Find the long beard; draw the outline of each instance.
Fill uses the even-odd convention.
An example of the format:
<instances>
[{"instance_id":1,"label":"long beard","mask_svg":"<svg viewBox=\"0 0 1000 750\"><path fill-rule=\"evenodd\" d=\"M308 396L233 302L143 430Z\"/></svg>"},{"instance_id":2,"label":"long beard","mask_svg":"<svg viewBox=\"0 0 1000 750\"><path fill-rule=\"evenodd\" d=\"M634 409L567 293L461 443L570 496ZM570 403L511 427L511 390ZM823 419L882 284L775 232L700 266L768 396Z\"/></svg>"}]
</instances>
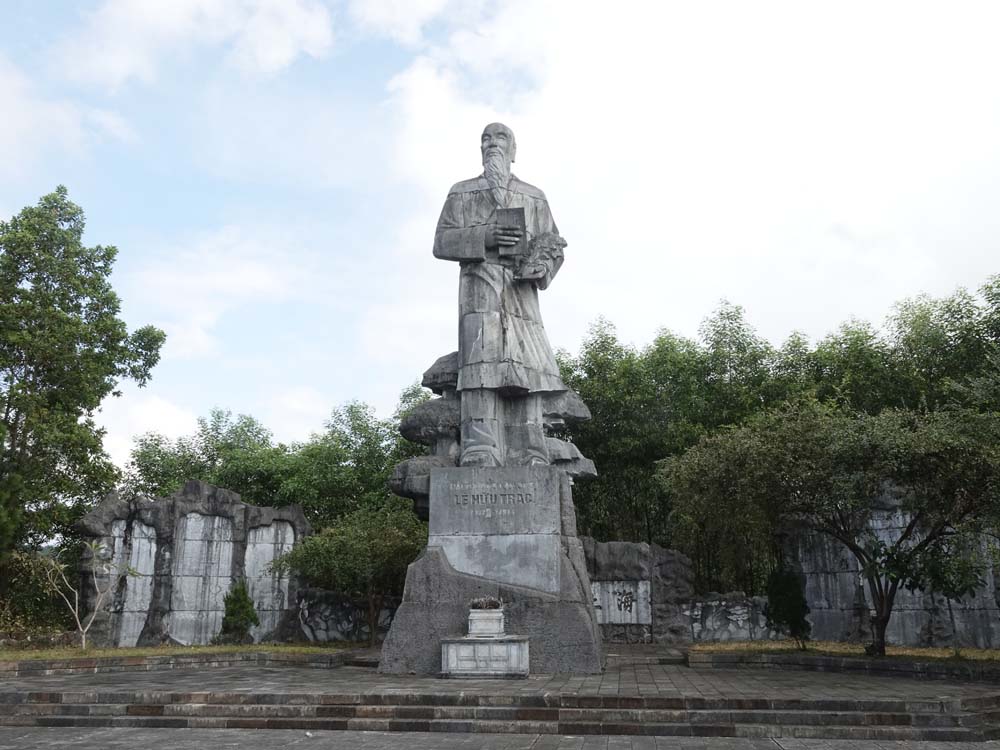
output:
<instances>
[{"instance_id":1,"label":"long beard","mask_svg":"<svg viewBox=\"0 0 1000 750\"><path fill-rule=\"evenodd\" d=\"M496 204L503 208L507 207L509 200L508 184L510 179L510 163L503 154L495 153L487 156L484 161L484 174Z\"/></svg>"}]
</instances>

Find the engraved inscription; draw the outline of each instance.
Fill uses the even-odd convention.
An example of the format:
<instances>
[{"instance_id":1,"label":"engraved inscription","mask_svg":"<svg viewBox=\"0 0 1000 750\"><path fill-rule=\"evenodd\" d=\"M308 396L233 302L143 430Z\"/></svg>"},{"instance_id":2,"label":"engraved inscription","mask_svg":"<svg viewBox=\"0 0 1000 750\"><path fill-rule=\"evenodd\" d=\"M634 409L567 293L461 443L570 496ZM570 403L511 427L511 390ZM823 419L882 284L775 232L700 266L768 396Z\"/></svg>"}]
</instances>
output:
<instances>
[{"instance_id":1,"label":"engraved inscription","mask_svg":"<svg viewBox=\"0 0 1000 750\"><path fill-rule=\"evenodd\" d=\"M493 483L478 483L450 482L448 486L454 505L471 509L474 515L488 517L511 515L515 507L534 503L537 492L534 483L501 482Z\"/></svg>"},{"instance_id":2,"label":"engraved inscription","mask_svg":"<svg viewBox=\"0 0 1000 750\"><path fill-rule=\"evenodd\" d=\"M629 590L617 590L613 592L617 599L618 610L632 613L635 600L635 595L633 591Z\"/></svg>"}]
</instances>

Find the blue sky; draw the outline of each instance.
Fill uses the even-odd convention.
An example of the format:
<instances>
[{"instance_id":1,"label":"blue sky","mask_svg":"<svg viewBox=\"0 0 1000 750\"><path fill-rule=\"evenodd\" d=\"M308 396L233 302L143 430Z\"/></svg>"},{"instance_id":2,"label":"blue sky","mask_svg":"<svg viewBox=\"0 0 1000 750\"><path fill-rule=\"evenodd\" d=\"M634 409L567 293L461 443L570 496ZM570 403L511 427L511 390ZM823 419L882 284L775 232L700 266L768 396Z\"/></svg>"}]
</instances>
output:
<instances>
[{"instance_id":1,"label":"blue sky","mask_svg":"<svg viewBox=\"0 0 1000 750\"><path fill-rule=\"evenodd\" d=\"M994 39L1000 15L995 3L578 2L447 0L4 0L0 37L0 216L6 217L63 183L88 215L87 244L115 244L120 250L114 281L130 326L155 323L170 335L151 384L106 404L101 414L113 458L124 461L134 435L147 430L184 435L213 405L255 415L284 440L306 438L344 401L361 398L388 415L399 393L439 355L455 348L457 267L430 256L434 225L449 185L479 173L478 137L484 123L499 119L514 127L519 143L515 174L545 189L569 248L560 278L541 298L552 344L574 350L598 315L615 322L624 338L642 346L663 326L690 336L723 298L743 305L757 328L777 344L795 329L819 339L851 315L880 322L899 298L976 286L1000 269L1000 48Z\"/></svg>"}]
</instances>

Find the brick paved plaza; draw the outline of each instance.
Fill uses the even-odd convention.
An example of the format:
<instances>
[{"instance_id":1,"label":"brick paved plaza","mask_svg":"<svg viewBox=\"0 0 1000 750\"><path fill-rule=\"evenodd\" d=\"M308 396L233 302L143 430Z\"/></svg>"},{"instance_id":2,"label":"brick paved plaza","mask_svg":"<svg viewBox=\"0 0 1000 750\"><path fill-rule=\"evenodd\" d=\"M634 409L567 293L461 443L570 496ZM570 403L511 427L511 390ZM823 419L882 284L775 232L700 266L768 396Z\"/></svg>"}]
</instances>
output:
<instances>
[{"instance_id":1,"label":"brick paved plaza","mask_svg":"<svg viewBox=\"0 0 1000 750\"><path fill-rule=\"evenodd\" d=\"M0 728L0 750L132 750L136 748L182 750L201 750L208 747L218 750L277 750L283 748L302 750L908 750L979 750L1000 748L1000 743L873 741L790 739L760 739L594 736L583 737L546 735L399 733L345 731L341 732L274 730L267 731L222 729L217 730L124 728L109 729L19 728Z\"/></svg>"},{"instance_id":2,"label":"brick paved plaza","mask_svg":"<svg viewBox=\"0 0 1000 750\"><path fill-rule=\"evenodd\" d=\"M989 746L980 742L995 736L995 720L1000 713L1000 689L995 685L806 671L696 669L679 664L660 664L655 656L638 653L609 659L607 672L595 676L539 675L523 680L452 680L381 675L367 667L315 668L249 665L196 669L8 677L0 685L0 748L85 747L261 747L458 748L647 748L785 748L935 748Z\"/></svg>"},{"instance_id":3,"label":"brick paved plaza","mask_svg":"<svg viewBox=\"0 0 1000 750\"><path fill-rule=\"evenodd\" d=\"M850 674L801 671L694 669L678 664L659 664L649 660L629 660L625 662L609 661L607 671L598 675L535 675L523 680L459 680L381 675L371 668L349 667L330 669L248 666L144 672L140 671L95 674L47 675L5 678L0 687L0 695L16 691L89 693L169 691L173 693L350 694L488 694L494 696L524 696L557 695L708 699L762 698L792 700L894 700L906 702L952 700L999 694L1000 686Z\"/></svg>"}]
</instances>

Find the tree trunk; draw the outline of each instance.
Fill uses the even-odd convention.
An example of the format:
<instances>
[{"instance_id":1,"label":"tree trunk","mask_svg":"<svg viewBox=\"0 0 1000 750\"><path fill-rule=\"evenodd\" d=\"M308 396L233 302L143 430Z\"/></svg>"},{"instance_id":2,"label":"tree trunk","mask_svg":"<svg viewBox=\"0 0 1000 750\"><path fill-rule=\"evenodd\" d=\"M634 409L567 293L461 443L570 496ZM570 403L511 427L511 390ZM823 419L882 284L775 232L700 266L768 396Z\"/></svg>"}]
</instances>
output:
<instances>
[{"instance_id":1,"label":"tree trunk","mask_svg":"<svg viewBox=\"0 0 1000 750\"><path fill-rule=\"evenodd\" d=\"M886 650L885 635L889 620L888 615L884 616L878 612L872 621L873 642L867 650L870 656L883 657L886 655Z\"/></svg>"},{"instance_id":2,"label":"tree trunk","mask_svg":"<svg viewBox=\"0 0 1000 750\"><path fill-rule=\"evenodd\" d=\"M898 585L898 582L891 582L879 594L876 587L871 586L872 596L875 607L875 615L872 622L873 643L865 650L869 655L883 658L886 654L886 640L885 635L891 616Z\"/></svg>"},{"instance_id":3,"label":"tree trunk","mask_svg":"<svg viewBox=\"0 0 1000 750\"><path fill-rule=\"evenodd\" d=\"M374 648L376 644L377 632L377 628L381 612L383 596L369 593L368 600L368 621L370 634L369 641L369 647Z\"/></svg>"}]
</instances>

